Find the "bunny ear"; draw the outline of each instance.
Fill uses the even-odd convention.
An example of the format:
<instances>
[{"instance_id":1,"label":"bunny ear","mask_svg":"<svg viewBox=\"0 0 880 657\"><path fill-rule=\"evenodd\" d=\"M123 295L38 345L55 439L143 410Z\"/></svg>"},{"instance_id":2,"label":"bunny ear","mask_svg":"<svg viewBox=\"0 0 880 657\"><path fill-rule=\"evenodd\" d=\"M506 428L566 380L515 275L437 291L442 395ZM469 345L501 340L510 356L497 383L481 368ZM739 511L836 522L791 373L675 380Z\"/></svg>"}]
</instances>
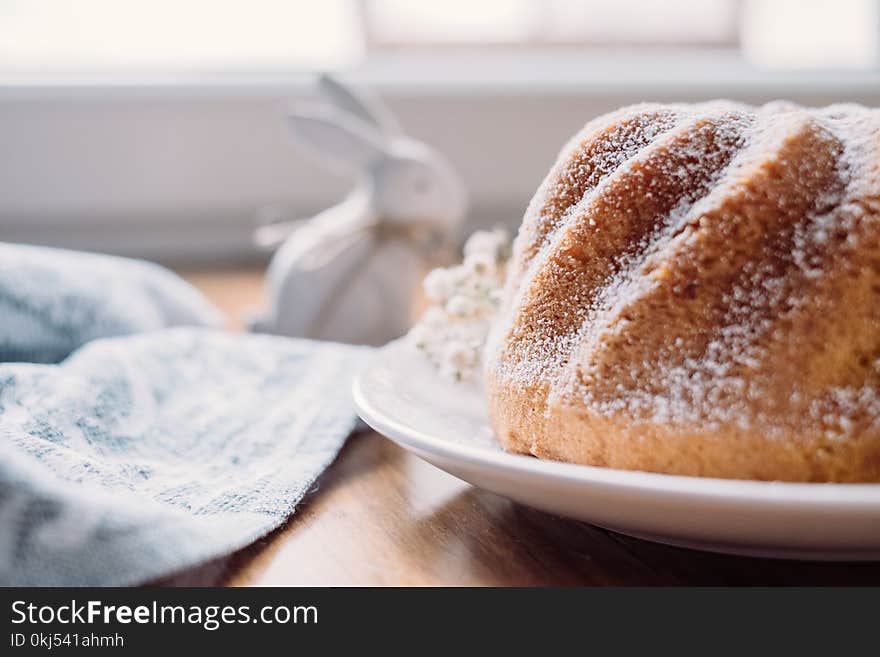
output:
<instances>
[{"instance_id":1,"label":"bunny ear","mask_svg":"<svg viewBox=\"0 0 880 657\"><path fill-rule=\"evenodd\" d=\"M271 223L260 226L254 231L253 242L258 248L264 250L271 250L276 248L282 243L294 232L305 224L307 220L289 220L280 222Z\"/></svg>"},{"instance_id":2,"label":"bunny ear","mask_svg":"<svg viewBox=\"0 0 880 657\"><path fill-rule=\"evenodd\" d=\"M333 111L323 110L314 112L304 111L295 111L287 115L288 124L297 143L332 167L348 171L360 171L371 163L385 155L385 148L381 138L371 133L360 121Z\"/></svg>"},{"instance_id":3,"label":"bunny ear","mask_svg":"<svg viewBox=\"0 0 880 657\"><path fill-rule=\"evenodd\" d=\"M330 76L324 73L318 80L319 89L326 99L341 111L357 118L375 129L380 133L387 136L400 133L400 127L388 108L376 97L363 90L356 91Z\"/></svg>"}]
</instances>

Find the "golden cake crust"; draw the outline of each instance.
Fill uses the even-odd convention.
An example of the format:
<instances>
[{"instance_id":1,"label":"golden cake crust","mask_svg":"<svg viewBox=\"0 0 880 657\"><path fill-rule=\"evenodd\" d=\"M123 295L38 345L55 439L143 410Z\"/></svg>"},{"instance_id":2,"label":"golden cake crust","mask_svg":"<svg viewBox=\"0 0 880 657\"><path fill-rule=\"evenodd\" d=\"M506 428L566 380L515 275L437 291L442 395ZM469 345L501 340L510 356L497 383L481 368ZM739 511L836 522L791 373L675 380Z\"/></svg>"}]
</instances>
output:
<instances>
[{"instance_id":1,"label":"golden cake crust","mask_svg":"<svg viewBox=\"0 0 880 657\"><path fill-rule=\"evenodd\" d=\"M796 481L880 481L880 111L853 106L833 106L815 111L780 102L758 108L725 102L692 105L645 105L627 108L589 123L566 147L529 206L515 244L500 317L487 345L485 375L491 424L507 450L576 463L689 475Z\"/></svg>"}]
</instances>

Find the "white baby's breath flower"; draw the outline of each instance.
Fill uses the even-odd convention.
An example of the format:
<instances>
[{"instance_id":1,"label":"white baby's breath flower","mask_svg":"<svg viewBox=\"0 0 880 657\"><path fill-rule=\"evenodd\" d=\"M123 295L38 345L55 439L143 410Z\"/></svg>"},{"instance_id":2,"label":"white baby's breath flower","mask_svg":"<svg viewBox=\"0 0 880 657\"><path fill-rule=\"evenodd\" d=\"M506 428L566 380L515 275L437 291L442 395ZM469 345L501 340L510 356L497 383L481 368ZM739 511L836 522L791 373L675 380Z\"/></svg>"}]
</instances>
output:
<instances>
[{"instance_id":1,"label":"white baby's breath flower","mask_svg":"<svg viewBox=\"0 0 880 657\"><path fill-rule=\"evenodd\" d=\"M464 261L457 266L432 270L424 281L425 294L431 304L409 334L408 340L427 356L443 377L458 381L472 379L479 368L482 351L491 323L498 308L510 253L510 238L505 230L475 232L464 245Z\"/></svg>"},{"instance_id":2,"label":"white baby's breath flower","mask_svg":"<svg viewBox=\"0 0 880 657\"><path fill-rule=\"evenodd\" d=\"M473 299L461 294L456 294L449 299L445 306L445 310L452 315L460 317L464 317L475 314L477 310L477 305Z\"/></svg>"},{"instance_id":3,"label":"white baby's breath flower","mask_svg":"<svg viewBox=\"0 0 880 657\"><path fill-rule=\"evenodd\" d=\"M509 257L508 253L510 242L509 236L506 231L498 230L491 231L479 231L474 233L464 245L463 252L465 260L471 257L478 256L486 256L492 263L505 263Z\"/></svg>"},{"instance_id":4,"label":"white baby's breath flower","mask_svg":"<svg viewBox=\"0 0 880 657\"><path fill-rule=\"evenodd\" d=\"M431 271L424 279L423 286L425 293L429 300L434 302L443 303L447 300L454 290L455 284L453 279L446 270L438 268Z\"/></svg>"},{"instance_id":5,"label":"white baby's breath flower","mask_svg":"<svg viewBox=\"0 0 880 657\"><path fill-rule=\"evenodd\" d=\"M488 253L479 252L466 257L463 264L471 272L479 276L490 276L495 272L496 266L496 262L493 255Z\"/></svg>"}]
</instances>

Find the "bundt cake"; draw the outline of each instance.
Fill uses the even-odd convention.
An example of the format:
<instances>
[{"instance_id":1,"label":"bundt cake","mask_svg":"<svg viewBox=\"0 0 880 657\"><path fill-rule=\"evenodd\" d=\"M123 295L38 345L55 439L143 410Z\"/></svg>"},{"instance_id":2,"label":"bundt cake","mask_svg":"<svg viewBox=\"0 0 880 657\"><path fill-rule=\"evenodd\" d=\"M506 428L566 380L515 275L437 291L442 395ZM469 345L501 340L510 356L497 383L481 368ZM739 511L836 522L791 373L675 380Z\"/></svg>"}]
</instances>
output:
<instances>
[{"instance_id":1,"label":"bundt cake","mask_svg":"<svg viewBox=\"0 0 880 657\"><path fill-rule=\"evenodd\" d=\"M690 105L639 105L593 120L567 144L529 206L516 240L498 318L486 346L485 373L490 419L498 440L510 451L574 463L686 475L765 480L861 482L880 481L880 111L847 104L813 110L782 102L756 107L721 101Z\"/></svg>"}]
</instances>

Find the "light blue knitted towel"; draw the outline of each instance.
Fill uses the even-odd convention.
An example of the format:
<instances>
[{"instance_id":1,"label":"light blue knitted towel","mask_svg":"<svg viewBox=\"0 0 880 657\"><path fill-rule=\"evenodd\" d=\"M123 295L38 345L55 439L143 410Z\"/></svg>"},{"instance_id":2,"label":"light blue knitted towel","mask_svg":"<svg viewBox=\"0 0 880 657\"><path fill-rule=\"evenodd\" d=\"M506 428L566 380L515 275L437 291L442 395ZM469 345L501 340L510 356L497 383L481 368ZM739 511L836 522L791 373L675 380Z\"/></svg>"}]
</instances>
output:
<instances>
[{"instance_id":1,"label":"light blue knitted towel","mask_svg":"<svg viewBox=\"0 0 880 657\"><path fill-rule=\"evenodd\" d=\"M138 583L162 576L241 548L281 524L340 448L356 422L349 394L351 376L370 352L362 348L260 335L238 335L205 328L158 328L175 323L209 324L217 316L201 295L166 270L115 258L112 275L96 263L103 257L78 254L57 258L58 251L22 247L35 260L42 276L56 285L38 286L27 267L0 273L0 328L4 355L32 353L36 361L50 361L84 336L97 339L99 333L131 333L145 325L149 332L88 342L59 364L0 362L0 585L114 585ZM19 248L2 244L0 263L5 256ZM8 313L11 298L20 312ZM96 266L80 270L93 257Z\"/></svg>"},{"instance_id":2,"label":"light blue knitted towel","mask_svg":"<svg viewBox=\"0 0 880 657\"><path fill-rule=\"evenodd\" d=\"M92 339L143 332L176 325L222 326L223 316L198 291L167 269L145 261L59 249L0 243L0 361L58 362L78 347Z\"/></svg>"}]
</instances>

